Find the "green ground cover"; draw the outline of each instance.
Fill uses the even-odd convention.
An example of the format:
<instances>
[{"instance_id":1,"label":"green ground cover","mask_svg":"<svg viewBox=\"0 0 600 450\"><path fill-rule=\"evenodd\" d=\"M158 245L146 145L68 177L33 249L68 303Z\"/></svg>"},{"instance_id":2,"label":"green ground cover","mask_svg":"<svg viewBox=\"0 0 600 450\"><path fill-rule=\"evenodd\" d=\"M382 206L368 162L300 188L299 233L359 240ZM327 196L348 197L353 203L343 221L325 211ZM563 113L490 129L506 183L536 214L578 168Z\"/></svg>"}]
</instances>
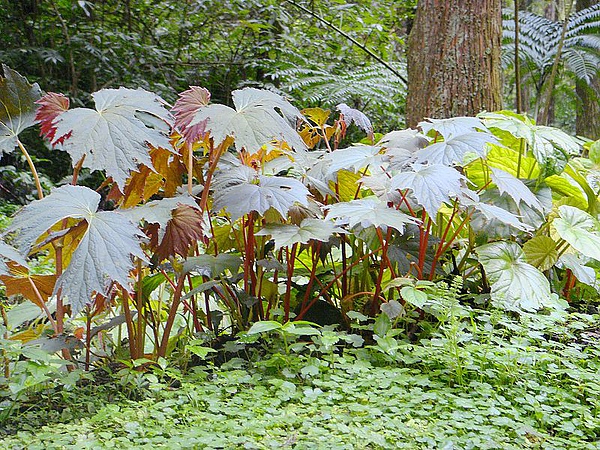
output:
<instances>
[{"instance_id":1,"label":"green ground cover","mask_svg":"<svg viewBox=\"0 0 600 450\"><path fill-rule=\"evenodd\" d=\"M208 361L184 372L165 361L144 373L123 368L108 378L108 384L100 385L98 373L94 382L83 383L76 392L49 386L19 406L3 424L7 434L0 445L5 449L114 448L293 448L297 449L472 448L551 448L587 449L599 448L600 428L600 364L595 315L570 314L536 315L507 318L506 313L478 311L476 315L454 304L456 313L416 344L390 337L356 349L341 346L342 339L327 341L325 332L311 344L291 343L287 354L279 337L265 335L264 346L273 349L265 356L263 348L234 341L226 345L230 359L218 368Z\"/></svg>"}]
</instances>

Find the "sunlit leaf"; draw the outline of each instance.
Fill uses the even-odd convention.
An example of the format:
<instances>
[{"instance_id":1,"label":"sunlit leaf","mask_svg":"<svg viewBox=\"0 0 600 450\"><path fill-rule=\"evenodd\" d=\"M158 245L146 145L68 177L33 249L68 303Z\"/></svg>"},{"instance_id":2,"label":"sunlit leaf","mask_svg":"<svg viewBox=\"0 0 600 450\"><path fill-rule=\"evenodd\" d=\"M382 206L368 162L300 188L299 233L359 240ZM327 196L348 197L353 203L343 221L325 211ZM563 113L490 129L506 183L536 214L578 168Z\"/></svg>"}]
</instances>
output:
<instances>
[{"instance_id":1,"label":"sunlit leaf","mask_svg":"<svg viewBox=\"0 0 600 450\"><path fill-rule=\"evenodd\" d=\"M426 136L432 130L437 132L446 140L466 134L474 132L478 130L486 130L485 126L479 118L473 117L452 117L454 118L442 119L435 119L427 118L426 121L420 122L418 125Z\"/></svg>"},{"instance_id":2,"label":"sunlit leaf","mask_svg":"<svg viewBox=\"0 0 600 450\"><path fill-rule=\"evenodd\" d=\"M435 218L438 211L442 204L450 201L450 199L461 194L462 186L466 179L462 174L455 169L447 166L437 164L428 166L423 166L414 164L414 171L408 172L402 172L394 176L391 180L391 186L392 190L401 189L411 189L420 205L422 205L431 218Z\"/></svg>"},{"instance_id":3,"label":"sunlit leaf","mask_svg":"<svg viewBox=\"0 0 600 450\"><path fill-rule=\"evenodd\" d=\"M482 202L465 202L480 212L489 220L497 220L504 224L523 231L532 231L534 228L520 221L519 218L510 212L498 206L489 204Z\"/></svg>"},{"instance_id":4,"label":"sunlit leaf","mask_svg":"<svg viewBox=\"0 0 600 450\"><path fill-rule=\"evenodd\" d=\"M542 271L548 270L555 265L559 257L555 241L548 236L542 235L534 237L523 244L523 251L527 261Z\"/></svg>"},{"instance_id":5,"label":"sunlit leaf","mask_svg":"<svg viewBox=\"0 0 600 450\"><path fill-rule=\"evenodd\" d=\"M555 307L557 302L557 296L551 292L549 282L539 270L526 262L522 249L514 242L505 241L488 244L477 248L476 252L490 282L492 299L496 304L509 310L525 310L532 311L547 307Z\"/></svg>"},{"instance_id":6,"label":"sunlit leaf","mask_svg":"<svg viewBox=\"0 0 600 450\"><path fill-rule=\"evenodd\" d=\"M478 132L468 132L468 133L455 136L443 141L432 144L417 152L417 162L428 162L431 164L441 164L446 165L459 164L463 164L466 155L472 153L480 157L484 157L487 151L488 145L497 141L491 134Z\"/></svg>"},{"instance_id":7,"label":"sunlit leaf","mask_svg":"<svg viewBox=\"0 0 600 450\"><path fill-rule=\"evenodd\" d=\"M519 179L507 172L496 168L491 168L491 178L498 188L501 193L507 193L518 204L522 201L532 207L541 211L543 209L540 202L529 188Z\"/></svg>"},{"instance_id":8,"label":"sunlit leaf","mask_svg":"<svg viewBox=\"0 0 600 450\"><path fill-rule=\"evenodd\" d=\"M586 266L584 261L581 256L567 253L561 256L557 264L560 268L571 270L573 274L577 279L577 280L594 288L598 291L600 291L600 284L597 279L596 272L593 267Z\"/></svg>"},{"instance_id":9,"label":"sunlit leaf","mask_svg":"<svg viewBox=\"0 0 600 450\"><path fill-rule=\"evenodd\" d=\"M558 207L559 217L555 218L552 224L561 238L568 242L574 249L586 256L600 261L600 233L598 230L598 226L593 217L584 211L574 207L565 205Z\"/></svg>"},{"instance_id":10,"label":"sunlit leaf","mask_svg":"<svg viewBox=\"0 0 600 450\"><path fill-rule=\"evenodd\" d=\"M9 229L18 233L16 238L21 253L26 254L30 252L34 243L59 221L66 218L83 219L88 227L71 257L68 265L57 281L54 292L62 291L62 295L70 301L74 314L78 313L91 299L94 292L106 294L111 282L117 282L126 289L128 285L128 275L133 266L132 256L146 259L140 247L141 231L126 217L114 211L97 211L101 196L91 189L80 186L65 185L55 190L44 199L35 201L23 208L16 216Z\"/></svg>"},{"instance_id":11,"label":"sunlit leaf","mask_svg":"<svg viewBox=\"0 0 600 450\"><path fill-rule=\"evenodd\" d=\"M382 160L381 147L376 146L358 145L342 149L338 149L327 155L327 159L331 161L326 175L334 174L343 169L357 172L362 169L372 166L379 166Z\"/></svg>"},{"instance_id":12,"label":"sunlit leaf","mask_svg":"<svg viewBox=\"0 0 600 450\"><path fill-rule=\"evenodd\" d=\"M21 75L2 63L2 69L4 73L4 77L0 76L0 156L4 153L11 153L17 145L17 137L23 130L35 124L35 114L36 106L35 102L41 97L41 91L37 83L32 85Z\"/></svg>"},{"instance_id":13,"label":"sunlit leaf","mask_svg":"<svg viewBox=\"0 0 600 450\"><path fill-rule=\"evenodd\" d=\"M148 144L158 147L169 148L170 144L165 134L169 130L167 125L171 119L163 101L157 95L140 89L136 90L122 88L101 90L92 95L97 109L77 108L62 113L56 117L56 131L52 144L68 152L74 164L85 156L83 166L93 170L105 170L122 190L131 172L136 171L139 163L152 168ZM64 142L59 144L60 139L66 136Z\"/></svg>"},{"instance_id":14,"label":"sunlit leaf","mask_svg":"<svg viewBox=\"0 0 600 450\"><path fill-rule=\"evenodd\" d=\"M345 231L335 225L332 221L319 219L306 218L301 222L300 226L283 224L279 225L269 225L254 234L262 236L271 236L274 240L276 249L283 247L290 246L297 243L307 243L311 240L323 241L326 242L335 233L344 233Z\"/></svg>"},{"instance_id":15,"label":"sunlit leaf","mask_svg":"<svg viewBox=\"0 0 600 450\"><path fill-rule=\"evenodd\" d=\"M193 126L199 123L206 122L206 128L210 133L216 146L220 145L228 136L234 137L236 149L240 150L244 148L251 153L274 140L281 140L286 142L292 147L299 150L307 148L294 128L289 123L302 116L299 110L293 106L279 95L269 91L252 88L245 89L233 91L232 96L235 109L219 104L213 104L199 108L189 126Z\"/></svg>"},{"instance_id":16,"label":"sunlit leaf","mask_svg":"<svg viewBox=\"0 0 600 450\"><path fill-rule=\"evenodd\" d=\"M244 166L240 166L216 177L213 186L215 192L213 209L218 210L225 208L234 220L253 211L261 215L271 208L275 209L282 217L286 217L290 207L297 202L308 207L308 189L299 181L291 178L259 175L254 169Z\"/></svg>"},{"instance_id":17,"label":"sunlit leaf","mask_svg":"<svg viewBox=\"0 0 600 450\"><path fill-rule=\"evenodd\" d=\"M12 271L11 275L1 275L0 279L6 287L6 296L20 295L29 300L41 308L43 307L42 302L46 303L52 294L56 283L56 275L39 275L31 274L26 270L20 271Z\"/></svg>"},{"instance_id":18,"label":"sunlit leaf","mask_svg":"<svg viewBox=\"0 0 600 450\"><path fill-rule=\"evenodd\" d=\"M381 201L375 197L370 197L358 200L353 200L349 202L342 202L324 207L328 211L327 218L339 221L343 223L348 223L349 227L352 228L358 225L364 228L371 226L380 227L384 226L393 228L402 233L404 229L404 225L410 223L418 223L416 219L393 208L388 207L386 203Z\"/></svg>"}]
</instances>

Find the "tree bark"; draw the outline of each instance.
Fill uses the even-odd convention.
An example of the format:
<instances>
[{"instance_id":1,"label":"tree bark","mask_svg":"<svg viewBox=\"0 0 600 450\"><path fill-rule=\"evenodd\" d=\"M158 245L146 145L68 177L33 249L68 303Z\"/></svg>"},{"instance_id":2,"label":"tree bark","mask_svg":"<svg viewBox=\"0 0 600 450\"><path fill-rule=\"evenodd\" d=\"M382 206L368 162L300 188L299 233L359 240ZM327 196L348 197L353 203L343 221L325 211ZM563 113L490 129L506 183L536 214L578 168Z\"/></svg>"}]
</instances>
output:
<instances>
[{"instance_id":1,"label":"tree bark","mask_svg":"<svg viewBox=\"0 0 600 450\"><path fill-rule=\"evenodd\" d=\"M501 109L500 53L501 49L501 0L419 0L415 19L408 41L408 88L406 122L411 128L425 118L444 118L467 115L474 115L484 110L490 111Z\"/></svg>"},{"instance_id":2,"label":"tree bark","mask_svg":"<svg viewBox=\"0 0 600 450\"><path fill-rule=\"evenodd\" d=\"M576 92L580 102L578 105L576 121L576 134L595 140L600 139L600 79L596 74L589 84L583 80L576 80ZM579 11L599 3L599 0L578 0L576 6Z\"/></svg>"}]
</instances>

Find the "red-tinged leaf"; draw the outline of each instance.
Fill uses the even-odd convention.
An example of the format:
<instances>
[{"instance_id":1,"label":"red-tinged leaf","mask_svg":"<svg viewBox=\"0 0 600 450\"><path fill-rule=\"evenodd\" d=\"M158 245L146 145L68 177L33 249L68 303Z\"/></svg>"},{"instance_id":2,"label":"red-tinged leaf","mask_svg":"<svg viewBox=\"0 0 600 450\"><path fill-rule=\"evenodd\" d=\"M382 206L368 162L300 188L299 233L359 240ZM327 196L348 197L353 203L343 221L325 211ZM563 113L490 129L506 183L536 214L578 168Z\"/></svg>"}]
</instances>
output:
<instances>
[{"instance_id":1,"label":"red-tinged leaf","mask_svg":"<svg viewBox=\"0 0 600 450\"><path fill-rule=\"evenodd\" d=\"M25 129L35 124L35 102L41 97L41 91L37 83L32 85L21 75L2 63L2 68L5 77L0 76L0 156L4 153L11 153L18 145L18 135Z\"/></svg>"},{"instance_id":2,"label":"red-tinged leaf","mask_svg":"<svg viewBox=\"0 0 600 450\"><path fill-rule=\"evenodd\" d=\"M46 137L49 141L53 142L56 133L55 120L59 114L68 110L69 108L69 99L62 94L54 93L51 92L46 94L35 103L39 105L34 119L40 123L40 135ZM56 142L59 144L69 137L70 133L59 138Z\"/></svg>"},{"instance_id":3,"label":"red-tinged leaf","mask_svg":"<svg viewBox=\"0 0 600 450\"><path fill-rule=\"evenodd\" d=\"M179 94L179 98L176 102L172 110L175 117L175 125L181 132L184 138L189 142L193 142L198 140L204 136L207 119L190 126L192 120L200 108L208 105L210 100L211 94L207 89L197 86L191 86L189 89Z\"/></svg>"},{"instance_id":4,"label":"red-tinged leaf","mask_svg":"<svg viewBox=\"0 0 600 450\"><path fill-rule=\"evenodd\" d=\"M190 248L198 242L202 237L202 216L199 210L187 205L181 205L172 211L172 218L167 224L164 236L156 251L153 259L157 261L161 261L177 254L183 257L187 257Z\"/></svg>"},{"instance_id":5,"label":"red-tinged leaf","mask_svg":"<svg viewBox=\"0 0 600 450\"><path fill-rule=\"evenodd\" d=\"M21 295L34 303L42 309L44 305L39 301L41 300L45 303L52 294L56 281L56 275L32 275L25 271L19 271L10 276L4 275L0 277L0 279L6 287L6 295L10 297L14 295Z\"/></svg>"}]
</instances>

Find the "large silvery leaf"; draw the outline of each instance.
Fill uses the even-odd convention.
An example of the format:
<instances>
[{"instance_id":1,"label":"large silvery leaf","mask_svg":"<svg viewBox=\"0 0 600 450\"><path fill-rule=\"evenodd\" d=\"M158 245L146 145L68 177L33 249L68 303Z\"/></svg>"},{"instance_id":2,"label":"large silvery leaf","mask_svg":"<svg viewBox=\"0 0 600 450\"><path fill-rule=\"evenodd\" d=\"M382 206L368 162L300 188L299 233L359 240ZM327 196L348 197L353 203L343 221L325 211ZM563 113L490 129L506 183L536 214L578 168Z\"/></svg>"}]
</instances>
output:
<instances>
[{"instance_id":1,"label":"large silvery leaf","mask_svg":"<svg viewBox=\"0 0 600 450\"><path fill-rule=\"evenodd\" d=\"M280 213L282 217L286 217L290 207L297 202L308 207L308 189L299 181L291 178L277 177L272 177L260 175L253 169L245 166L241 166L220 174L213 183L214 195L214 210L220 210L225 208L235 220L250 212L255 211L262 215L271 207Z\"/></svg>"},{"instance_id":2,"label":"large silvery leaf","mask_svg":"<svg viewBox=\"0 0 600 450\"><path fill-rule=\"evenodd\" d=\"M518 204L522 201L523 202L531 207L541 211L543 210L542 204L528 187L520 180L509 173L499 169L491 168L491 178L498 188L501 194L506 193Z\"/></svg>"},{"instance_id":3,"label":"large silvery leaf","mask_svg":"<svg viewBox=\"0 0 600 450\"><path fill-rule=\"evenodd\" d=\"M297 132L289 123L302 116L299 110L293 106L279 95L269 91L252 88L233 91L232 96L235 109L223 105L213 104L199 108L189 125L190 126L206 121L205 129L209 131L214 141L215 146L219 145L229 136L234 138L236 148L240 150L244 148L251 153L258 151L261 147L275 139L285 141L292 147L298 150L306 149L306 146Z\"/></svg>"},{"instance_id":4,"label":"large silvery leaf","mask_svg":"<svg viewBox=\"0 0 600 450\"><path fill-rule=\"evenodd\" d=\"M417 159L420 162L428 162L431 164L437 164L450 165L455 164L462 165L467 154L474 154L478 157L484 157L486 153L488 144L497 142L494 136L488 133L472 132L455 136L453 136L444 141L432 144L418 152Z\"/></svg>"},{"instance_id":5,"label":"large silvery leaf","mask_svg":"<svg viewBox=\"0 0 600 450\"><path fill-rule=\"evenodd\" d=\"M0 242L0 275L5 275L10 273L7 265L6 261L14 262L24 267L27 267L27 263L23 257L16 249L9 245L1 241Z\"/></svg>"},{"instance_id":6,"label":"large silvery leaf","mask_svg":"<svg viewBox=\"0 0 600 450\"><path fill-rule=\"evenodd\" d=\"M572 270L573 275L577 278L577 280L594 288L598 291L600 291L600 283L596 277L596 272L593 267L586 266L586 261L580 255L568 254L568 253L561 256L557 264L560 268Z\"/></svg>"},{"instance_id":7,"label":"large silvery leaf","mask_svg":"<svg viewBox=\"0 0 600 450\"><path fill-rule=\"evenodd\" d=\"M334 233L345 233L345 231L335 225L332 221L319 219L307 218L300 223L300 226L284 224L280 225L269 225L260 230L256 235L271 236L275 242L275 248L277 249L299 243L305 244L312 240L327 242Z\"/></svg>"},{"instance_id":8,"label":"large silvery leaf","mask_svg":"<svg viewBox=\"0 0 600 450\"><path fill-rule=\"evenodd\" d=\"M328 211L327 218L345 222L352 228L358 225L364 228L371 226L380 227L384 226L394 228L402 233L404 229L404 225L409 223L413 224L418 222L416 219L393 208L388 207L386 203L375 197L369 197L363 199L346 202L337 203L326 207Z\"/></svg>"},{"instance_id":9,"label":"large silvery leaf","mask_svg":"<svg viewBox=\"0 0 600 450\"><path fill-rule=\"evenodd\" d=\"M453 117L455 118L441 119L433 119L429 118L424 121L419 123L418 125L422 130L424 134L428 134L432 130L437 132L446 140L465 134L466 134L480 130L486 130L485 126L479 118L473 117Z\"/></svg>"},{"instance_id":10,"label":"large silvery leaf","mask_svg":"<svg viewBox=\"0 0 600 450\"><path fill-rule=\"evenodd\" d=\"M339 103L336 107L338 111L340 111L343 120L347 128L353 123L366 133L372 140L373 136L373 127L371 122L369 118L362 112L356 109L350 107L344 103Z\"/></svg>"},{"instance_id":11,"label":"large silvery leaf","mask_svg":"<svg viewBox=\"0 0 600 450\"><path fill-rule=\"evenodd\" d=\"M61 290L62 294L71 303L74 315L91 301L93 292L106 294L111 282L117 282L127 289L129 271L134 268L131 256L145 258L140 246L140 240L143 234L129 219L116 212L96 212L101 195L86 187L66 185L55 190L44 199L32 202L17 214L9 230L17 232L17 241L22 253L28 253L35 242L49 229L59 221L66 218L82 219L86 222L87 228L72 256L69 264L56 282L55 293Z\"/></svg>"},{"instance_id":12,"label":"large silvery leaf","mask_svg":"<svg viewBox=\"0 0 600 450\"><path fill-rule=\"evenodd\" d=\"M532 231L534 228L520 221L519 218L510 212L498 206L480 202L475 202L467 201L465 203L473 207L483 215L487 220L491 221L495 220L499 221L503 224L524 231Z\"/></svg>"},{"instance_id":13,"label":"large silvery leaf","mask_svg":"<svg viewBox=\"0 0 600 450\"><path fill-rule=\"evenodd\" d=\"M600 261L600 234L596 223L592 217L586 212L571 206L559 206L559 216L552 223L560 237L570 244L576 250L585 256L595 259Z\"/></svg>"},{"instance_id":14,"label":"large silvery leaf","mask_svg":"<svg viewBox=\"0 0 600 450\"><path fill-rule=\"evenodd\" d=\"M156 147L171 148L166 135L168 131L167 123L172 121L163 101L157 95L140 89L136 90L122 88L101 90L93 94L96 109L77 108L61 113L55 120L56 131L53 143L68 152L74 164L85 156L83 166L92 170L105 170L107 175L112 177L122 191L126 181L132 171L137 171L138 165L143 164L148 167L153 168L147 143ZM59 144L60 140L66 136L64 142Z\"/></svg>"},{"instance_id":15,"label":"large silvery leaf","mask_svg":"<svg viewBox=\"0 0 600 450\"><path fill-rule=\"evenodd\" d=\"M12 152L17 145L17 138L21 131L31 126L35 123L35 111L37 106L35 103L41 96L41 91L37 83L31 84L21 75L4 64L2 66L4 77L0 76L0 156L4 153Z\"/></svg>"},{"instance_id":16,"label":"large silvery leaf","mask_svg":"<svg viewBox=\"0 0 600 450\"><path fill-rule=\"evenodd\" d=\"M327 154L327 158L331 161L327 171L327 176L336 173L342 169L357 172L362 169L375 165L377 168L382 162L381 147L376 146L358 145L347 148L335 150L334 152Z\"/></svg>"},{"instance_id":17,"label":"large silvery leaf","mask_svg":"<svg viewBox=\"0 0 600 450\"><path fill-rule=\"evenodd\" d=\"M526 262L522 249L516 243L507 241L488 244L477 248L476 252L488 278L491 284L491 296L494 303L509 310L524 310L531 311L538 310L544 307L555 307L557 303L557 296L551 292L549 282L539 270Z\"/></svg>"},{"instance_id":18,"label":"large silvery leaf","mask_svg":"<svg viewBox=\"0 0 600 450\"><path fill-rule=\"evenodd\" d=\"M467 180L462 174L453 168L438 164L427 166L423 166L415 164L413 172L403 172L396 175L391 179L391 186L392 190L403 189L411 189L420 205L422 205L431 218L435 219L437 213L442 204L461 194L462 184Z\"/></svg>"}]
</instances>

